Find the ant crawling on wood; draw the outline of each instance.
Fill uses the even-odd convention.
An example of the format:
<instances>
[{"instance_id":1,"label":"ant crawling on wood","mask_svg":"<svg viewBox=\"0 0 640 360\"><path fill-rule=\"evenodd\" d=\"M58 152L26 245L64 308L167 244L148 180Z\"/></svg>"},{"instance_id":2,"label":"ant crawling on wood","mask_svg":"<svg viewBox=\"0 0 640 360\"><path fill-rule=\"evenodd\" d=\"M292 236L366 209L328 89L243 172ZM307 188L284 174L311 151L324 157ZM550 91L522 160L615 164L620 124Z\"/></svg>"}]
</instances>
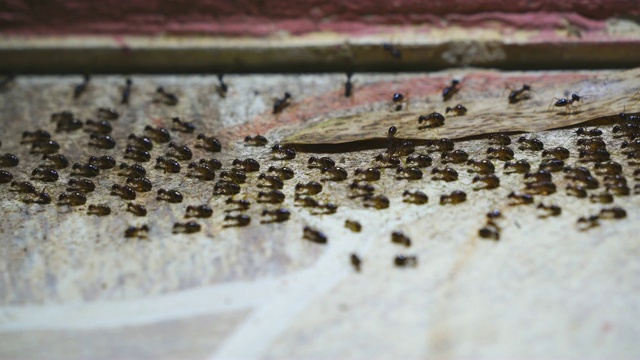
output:
<instances>
[{"instance_id":1,"label":"ant crawling on wood","mask_svg":"<svg viewBox=\"0 0 640 360\"><path fill-rule=\"evenodd\" d=\"M524 100L529 99L530 95L529 93L531 89L530 85L524 84L521 89L513 90L509 93L508 99L510 104L514 104L522 100Z\"/></svg>"},{"instance_id":2,"label":"ant crawling on wood","mask_svg":"<svg viewBox=\"0 0 640 360\"><path fill-rule=\"evenodd\" d=\"M347 97L351 97L353 92L353 84L351 79L353 75L353 72L347 72L346 75L347 78L345 83L345 87L344 96Z\"/></svg>"},{"instance_id":3,"label":"ant crawling on wood","mask_svg":"<svg viewBox=\"0 0 640 360\"><path fill-rule=\"evenodd\" d=\"M573 103L581 102L584 96L580 96L574 93L570 96L572 97L567 99L565 98L554 98L551 104L548 109L550 111L552 107L563 107L567 109L565 111L568 116L574 113L577 107Z\"/></svg>"}]
</instances>

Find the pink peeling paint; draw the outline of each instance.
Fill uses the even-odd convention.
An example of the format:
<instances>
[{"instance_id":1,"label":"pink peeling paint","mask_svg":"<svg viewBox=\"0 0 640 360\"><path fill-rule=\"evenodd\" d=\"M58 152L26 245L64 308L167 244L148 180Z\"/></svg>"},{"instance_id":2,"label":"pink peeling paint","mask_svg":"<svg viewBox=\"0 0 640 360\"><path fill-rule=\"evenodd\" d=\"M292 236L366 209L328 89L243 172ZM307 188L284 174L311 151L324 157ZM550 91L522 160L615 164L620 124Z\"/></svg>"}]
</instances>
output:
<instances>
[{"instance_id":1,"label":"pink peeling paint","mask_svg":"<svg viewBox=\"0 0 640 360\"><path fill-rule=\"evenodd\" d=\"M417 1L413 0L378 1L362 0L310 0L294 1L272 0L240 0L236 1L220 0L178 1L144 0L113 1L51 0L5 0L0 5L0 32L7 34L34 35L95 34L201 34L235 36L266 36L282 30L295 35L318 31L333 31L352 34L377 32L383 27L391 25L423 25L427 27L436 27L449 25L476 26L508 25L518 28L550 29L565 26L567 22L584 30L597 30L603 28L605 19L616 16L640 16L640 8L635 0L516 0L510 1L482 0Z\"/></svg>"}]
</instances>

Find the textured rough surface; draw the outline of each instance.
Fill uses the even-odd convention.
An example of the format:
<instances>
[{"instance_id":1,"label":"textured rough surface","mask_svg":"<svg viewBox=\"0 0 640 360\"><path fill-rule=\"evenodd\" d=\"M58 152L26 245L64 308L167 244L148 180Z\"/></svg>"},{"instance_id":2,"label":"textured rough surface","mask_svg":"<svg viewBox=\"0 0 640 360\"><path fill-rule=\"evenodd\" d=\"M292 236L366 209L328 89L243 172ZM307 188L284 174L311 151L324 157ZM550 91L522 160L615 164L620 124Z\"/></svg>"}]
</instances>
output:
<instances>
[{"instance_id":1,"label":"textured rough surface","mask_svg":"<svg viewBox=\"0 0 640 360\"><path fill-rule=\"evenodd\" d=\"M506 132L532 132L560 128L595 120L616 118L640 93L640 70L636 69L597 77L585 75L578 82L575 75L538 76L519 80L530 86L532 90L524 94L530 98L513 104L506 100L511 90L521 89L522 85L511 83L506 78L501 85L497 80L502 78L498 72L488 72L470 71L470 77L461 72L454 78L460 82L458 88L464 93L442 102L442 90L449 85L450 79L417 78L398 84L399 92L411 95L411 101L401 105L404 111L395 111L388 94L389 109L376 112L367 112L329 119L307 128L287 138L285 142L297 144L337 144L361 141L362 139L383 140L389 127L394 126L401 130L400 136L405 139L419 140L448 138L455 139L487 134ZM427 123L419 124L418 117L437 112L447 117L442 126L425 128ZM567 107L554 107L554 101L561 99L571 99L572 94L583 95L583 99ZM469 110L469 116L445 112L448 107L452 108L461 103ZM503 101L492 101L502 96ZM574 82L565 82L567 78Z\"/></svg>"},{"instance_id":2,"label":"textured rough surface","mask_svg":"<svg viewBox=\"0 0 640 360\"><path fill-rule=\"evenodd\" d=\"M509 193L526 191L522 174L506 174L502 161L494 160L501 187L479 191L467 164L449 164L460 173L458 182L432 181L431 169L444 166L440 153L420 146L416 151L434 158L421 180L396 179L396 169L383 169L380 181L370 183L391 201L388 209L365 208L363 198L350 198L355 169L374 166L379 149L326 153L298 153L295 160L275 160L266 148L244 146L244 135L264 134L272 145L322 119L385 109L390 95L417 79L436 88L459 73L450 73L391 75L355 74L353 98L342 97L344 75L264 76L228 76L229 94L224 100L215 93L216 77L135 76L130 106L118 105L124 77L94 76L86 92L75 101L71 94L80 77L19 77L0 94L1 152L15 153L21 159L17 168L3 168L22 181L41 160L19 142L22 130L48 129L72 162L86 162L89 155L109 154L121 161L128 133L141 134L145 124L169 126L173 115L195 123L199 131L220 138L224 151L211 154L195 148L195 134L171 133L174 141L192 146L195 159L217 157L228 171L234 158L252 157L260 162L262 172L270 165L291 167L297 175L284 183L285 207L293 212L290 221L263 225L262 209L276 209L279 205L257 204L258 173L251 173L237 198L251 200L251 224L246 228L224 227L225 196L213 196L213 184L186 177L186 160L180 174L165 174L144 163L155 189L139 194L135 202L147 204L149 215L138 218L125 211L126 202L108 194L110 186L125 180L109 169L96 178L97 191L89 195L86 206L28 205L6 184L0 184L0 267L0 358L111 358L115 357L260 358L307 357L325 358L472 357L636 357L640 354L637 298L640 292L637 231L640 218L640 201L637 195L615 196L613 204L599 204L567 195L565 187L573 182L559 173L552 175L559 191L549 196L536 196L533 205L510 206ZM87 146L89 136L86 132L57 133L48 116L55 111L71 110L81 119L94 118L99 106L114 106L122 116L113 123L114 150L98 150ZM345 182L322 181L324 190L314 198L339 205L336 214L322 215L294 203L294 184L326 178L318 169L308 169L306 160L311 156L330 156L350 174ZM603 75L619 76L621 72L582 72L578 73L493 73L486 95L505 84L560 82L556 86ZM546 149L562 145L572 152L566 164L587 166L595 174L593 163L580 162L575 128L529 134L542 140ZM210 219L197 219L203 230L191 235L170 233L174 222L184 221L185 206L207 203L215 210ZM603 138L613 159L623 165L623 174L633 190L637 164L619 150L623 139L614 136L611 125L602 125ZM575 220L612 206L624 207L628 216L620 220L601 220L599 226L581 232ZM498 242L478 238L478 231L486 222L486 212L501 209L501 237ZM455 142L473 158L483 159L490 144L483 138ZM175 108L150 102L157 85L180 96ZM46 187L55 201L70 177L70 169L61 170L58 183L33 182L39 190ZM180 205L156 201L155 190L161 188L179 188L185 199ZM326 246L301 239L304 225L316 226L330 238ZM150 225L148 240L123 238L127 225ZM439 205L439 196L463 189L469 198L460 205ZM426 205L403 203L403 190L422 190L430 199ZM273 99L287 91L293 95L293 102L279 114L271 114ZM392 266L396 254L417 255L418 267L405 269ZM540 218L537 203L561 205L563 212L559 217ZM542 159L539 152L519 149L515 142L516 159L527 159L535 170ZM86 216L88 204L108 203L113 213L106 217ZM400 229L414 242L407 248L390 242L390 233ZM361 273L355 272L348 259L355 251L363 260ZM464 86L451 102L483 96L484 92L466 93ZM361 222L362 232L354 233L344 227L346 218ZM423 96L416 84L408 87L407 96L414 103ZM627 94L624 111L638 110L633 94ZM155 144L151 157L163 155L168 146ZM604 175L596 175L601 186L588 194L604 192ZM505 102L505 96L485 98L487 102ZM487 74L470 72L464 76L481 78Z\"/></svg>"}]
</instances>

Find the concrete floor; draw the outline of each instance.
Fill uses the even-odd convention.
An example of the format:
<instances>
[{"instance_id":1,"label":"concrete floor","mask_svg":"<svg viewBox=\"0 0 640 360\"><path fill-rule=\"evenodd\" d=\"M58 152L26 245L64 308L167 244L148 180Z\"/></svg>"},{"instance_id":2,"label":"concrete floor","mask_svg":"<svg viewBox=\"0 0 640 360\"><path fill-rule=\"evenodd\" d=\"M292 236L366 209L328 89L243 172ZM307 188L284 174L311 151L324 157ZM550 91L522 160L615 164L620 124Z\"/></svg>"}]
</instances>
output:
<instances>
[{"instance_id":1,"label":"concrete floor","mask_svg":"<svg viewBox=\"0 0 640 360\"><path fill-rule=\"evenodd\" d=\"M149 214L139 218L126 211L126 201L108 194L112 184L125 184L114 168L95 177L96 192L89 194L86 206L28 205L5 184L0 185L0 267L0 355L4 358L285 358L559 357L605 357L636 358L640 352L637 299L640 292L637 231L640 218L640 201L637 195L615 196L614 204L599 204L567 195L565 187L572 183L560 173L552 175L559 191L549 196L535 196L534 205L510 206L509 192L524 192L523 175L505 173L502 161L494 161L501 184L496 190L476 190L466 164L449 165L459 171L458 182L431 181L431 169L444 166L440 154L419 146L415 151L431 155L434 161L421 181L397 180L394 169L383 170L381 179L371 184L391 201L388 209L365 208L362 198L349 198L355 169L373 166L378 149L323 154L299 152L294 160L275 160L267 147L246 147L242 140L246 135L265 134L271 145L326 118L388 110L390 94L399 90L412 99L412 110L439 104L441 85L461 72L444 72L431 74L389 75L356 74L354 98L342 97L344 75L238 75L225 77L230 89L225 99L216 94L217 79L212 76L133 76L134 86L129 107L118 104L124 77L96 76L79 100L70 95L80 77L20 77L0 95L1 151L15 154L21 159L17 168L8 168L17 180L28 180L31 169L42 161L18 141L23 130L49 129L71 162L86 162L89 156L109 154L121 162L128 133L141 134L146 124L169 126L174 115L197 125L196 134L171 133L174 142L191 146L195 159L216 157L228 171L234 158L255 158L264 172L270 166L288 166L296 172L294 179L285 181L283 205L257 204L257 192L264 191L256 173L249 173L247 183L234 198L251 200L249 227L225 227L226 196L212 195L213 183L186 177L188 161L181 161L181 174L166 174L153 168L154 161L144 163L153 191L139 194L135 202L146 205ZM506 102L506 85L555 83L557 96L576 90L569 84L602 75L619 76L620 72L538 73L505 73L470 71L464 75L490 79L484 92L466 92L464 86L450 104L472 102L487 96L489 101ZM90 136L86 132L57 133L48 116L55 111L71 110L81 119L95 118L97 107L112 106L122 114L113 124L116 149L100 150L87 146ZM309 156L330 156L350 174L344 182L323 181L324 190L314 198L339 205L336 214L316 215L316 210L295 206L294 185L324 178L318 169L306 168ZM575 128L534 133L548 149L562 145L572 152L566 164L587 166L594 172L593 163L580 163ZM214 209L212 218L197 219L203 230L194 234L172 234L173 223L184 221L185 206L208 204ZM613 160L623 164L623 174L633 190L635 166L619 151L623 138L613 137L611 124L600 127ZM600 226L581 232L575 220L613 206L624 207L628 216L621 220L600 220ZM482 240L477 232L486 222L485 214L492 209L502 210L500 241ZM473 159L483 159L490 144L487 139L455 141ZM194 147L199 132L220 138L224 151L211 154ZM67 167L55 184L33 181L38 189L46 187L56 201L72 174ZM288 208L292 214L288 222L263 224L263 209ZM179 105L172 107L150 101L158 85L179 96ZM185 199L178 205L155 200L158 188L179 188ZM460 205L439 205L439 197L454 190L465 190L469 199ZM327 245L301 239L305 225L317 227L328 236ZM293 95L293 103L279 115L271 114L272 100L287 91ZM403 203L403 190L421 190L430 197L427 205ZM149 225L149 239L126 239L123 235L128 225ZM418 267L397 268L392 263L397 254L417 255ZM536 203L561 205L562 216L541 218ZM88 204L107 204L113 212L106 218L86 215ZM516 159L527 159L535 169L541 160L540 153L516 148ZM413 240L409 248L390 242L392 231L402 231ZM617 95L629 105L611 112L638 110L630 93ZM363 231L355 234L343 226L346 219L360 221ZM353 252L362 258L362 272L356 272L348 259ZM167 145L155 145L151 159L166 153ZM604 192L604 176L598 176L601 186L588 194ZM545 97L533 91L533 101Z\"/></svg>"}]
</instances>

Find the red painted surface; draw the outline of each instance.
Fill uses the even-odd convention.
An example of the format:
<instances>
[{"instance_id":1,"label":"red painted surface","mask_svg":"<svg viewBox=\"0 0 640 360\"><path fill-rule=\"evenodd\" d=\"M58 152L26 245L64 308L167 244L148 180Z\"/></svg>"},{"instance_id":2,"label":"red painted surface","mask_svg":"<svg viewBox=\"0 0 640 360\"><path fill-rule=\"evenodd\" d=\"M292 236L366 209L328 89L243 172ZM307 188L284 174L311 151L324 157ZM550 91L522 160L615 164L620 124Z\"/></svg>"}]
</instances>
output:
<instances>
[{"instance_id":1,"label":"red painted surface","mask_svg":"<svg viewBox=\"0 0 640 360\"><path fill-rule=\"evenodd\" d=\"M317 31L336 31L344 33L369 33L379 31L382 25L415 25L444 26L454 24L464 26L506 24L521 28L553 28L565 26L567 21L585 30L602 28L604 19L615 16L639 16L640 10L637 0L423 0L374 1L370 0L302 0L298 1L278 0L210 0L190 1L130 0L126 1L110 0L97 1L83 0L2 0L0 4L0 32L7 34L39 35L86 34L197 34L243 36L265 36L278 31L300 34Z\"/></svg>"}]
</instances>

